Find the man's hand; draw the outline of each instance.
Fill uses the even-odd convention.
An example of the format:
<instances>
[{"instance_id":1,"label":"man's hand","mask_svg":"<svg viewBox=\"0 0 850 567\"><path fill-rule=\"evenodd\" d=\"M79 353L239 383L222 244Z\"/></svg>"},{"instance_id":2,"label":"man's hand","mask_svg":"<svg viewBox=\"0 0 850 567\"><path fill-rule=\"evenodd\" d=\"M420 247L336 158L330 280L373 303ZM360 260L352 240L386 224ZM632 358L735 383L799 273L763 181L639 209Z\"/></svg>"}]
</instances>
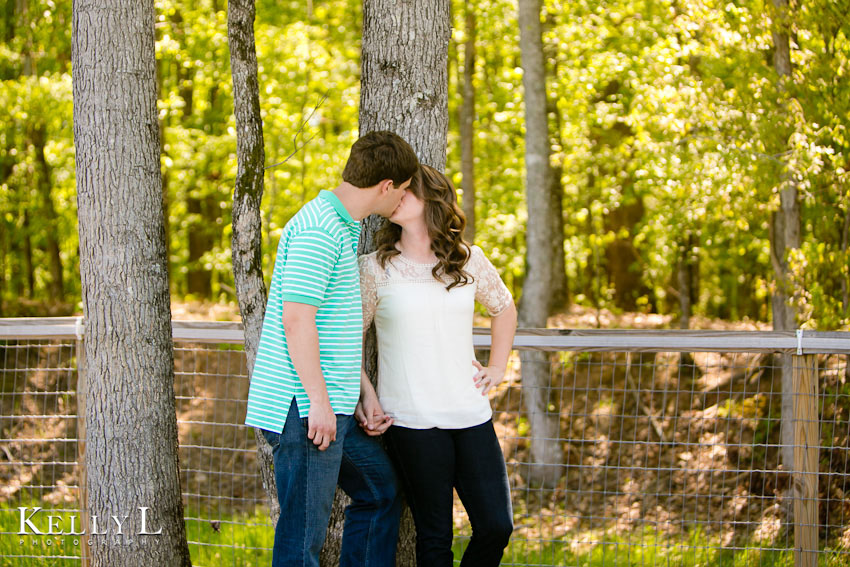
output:
<instances>
[{"instance_id":1,"label":"man's hand","mask_svg":"<svg viewBox=\"0 0 850 567\"><path fill-rule=\"evenodd\" d=\"M476 359L471 362L479 371L472 377L476 388L482 388L481 394L485 396L504 379L505 369L491 366L485 367L480 364Z\"/></svg>"},{"instance_id":2,"label":"man's hand","mask_svg":"<svg viewBox=\"0 0 850 567\"><path fill-rule=\"evenodd\" d=\"M363 395L355 408L355 416L360 426L368 436L378 436L384 433L393 423L393 418L383 412L376 395Z\"/></svg>"},{"instance_id":3,"label":"man's hand","mask_svg":"<svg viewBox=\"0 0 850 567\"><path fill-rule=\"evenodd\" d=\"M310 410L308 416L308 432L307 437L317 446L320 451L327 449L331 442L336 441L336 428L337 420L329 401L323 404L311 404Z\"/></svg>"}]
</instances>

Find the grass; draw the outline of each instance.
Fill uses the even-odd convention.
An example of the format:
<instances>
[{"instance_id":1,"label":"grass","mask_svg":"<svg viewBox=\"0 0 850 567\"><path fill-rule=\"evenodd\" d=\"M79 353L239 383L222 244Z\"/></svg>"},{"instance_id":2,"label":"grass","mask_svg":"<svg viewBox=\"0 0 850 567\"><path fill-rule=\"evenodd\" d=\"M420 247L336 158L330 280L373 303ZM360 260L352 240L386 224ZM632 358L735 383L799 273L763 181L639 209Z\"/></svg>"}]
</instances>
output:
<instances>
[{"instance_id":1,"label":"grass","mask_svg":"<svg viewBox=\"0 0 850 567\"><path fill-rule=\"evenodd\" d=\"M599 542L576 546L577 534L568 534L558 539L542 541L514 538L504 554L502 565L525 566L605 567L794 567L793 551L771 549L752 544L736 550L724 549L716 538L698 530L691 531L685 538L673 537L667 538L649 531L622 536L600 535L583 539ZM186 513L186 527L193 565L201 567L264 567L270 565L273 530L264 510L237 515L222 516L218 523L193 518L217 515L188 509ZM76 536L18 536L20 513L17 508L3 505L0 512L0 567L55 567L78 566L82 543ZM70 525L72 512L52 512L48 505L33 522L42 532L47 530L48 515L58 516L65 531ZM850 555L821 552L817 557L820 567L850 567ZM455 538L453 549L456 565L468 543L468 536L461 535Z\"/></svg>"}]
</instances>

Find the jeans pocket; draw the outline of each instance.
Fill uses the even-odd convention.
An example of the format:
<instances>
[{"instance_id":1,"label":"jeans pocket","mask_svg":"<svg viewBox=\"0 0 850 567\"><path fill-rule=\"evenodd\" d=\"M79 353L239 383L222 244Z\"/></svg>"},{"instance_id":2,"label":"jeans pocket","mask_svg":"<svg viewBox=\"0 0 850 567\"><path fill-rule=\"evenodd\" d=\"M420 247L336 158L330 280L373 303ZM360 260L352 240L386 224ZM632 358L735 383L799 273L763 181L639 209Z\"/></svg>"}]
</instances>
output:
<instances>
[{"instance_id":1,"label":"jeans pocket","mask_svg":"<svg viewBox=\"0 0 850 567\"><path fill-rule=\"evenodd\" d=\"M270 445L273 451L279 446L280 442L280 434L268 430L260 429L263 436Z\"/></svg>"}]
</instances>

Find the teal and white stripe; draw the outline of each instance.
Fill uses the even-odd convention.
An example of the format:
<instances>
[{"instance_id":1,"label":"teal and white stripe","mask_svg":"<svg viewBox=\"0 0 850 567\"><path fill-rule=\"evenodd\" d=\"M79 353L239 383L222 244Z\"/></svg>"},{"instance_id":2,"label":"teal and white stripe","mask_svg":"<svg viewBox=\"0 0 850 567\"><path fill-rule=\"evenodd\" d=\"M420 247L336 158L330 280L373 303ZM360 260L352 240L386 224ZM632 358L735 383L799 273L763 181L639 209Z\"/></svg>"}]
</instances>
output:
<instances>
[{"instance_id":1,"label":"teal and white stripe","mask_svg":"<svg viewBox=\"0 0 850 567\"><path fill-rule=\"evenodd\" d=\"M249 391L246 424L275 432L282 431L292 399L297 401L300 417L307 417L310 403L292 363L282 323L284 302L304 303L318 307L316 321L319 337L320 361L334 413L351 415L359 398L362 336L362 312L356 249L360 233L360 223L353 220L337 197L331 191L321 191L319 196L305 205L286 225L279 244L263 326Z\"/></svg>"}]
</instances>

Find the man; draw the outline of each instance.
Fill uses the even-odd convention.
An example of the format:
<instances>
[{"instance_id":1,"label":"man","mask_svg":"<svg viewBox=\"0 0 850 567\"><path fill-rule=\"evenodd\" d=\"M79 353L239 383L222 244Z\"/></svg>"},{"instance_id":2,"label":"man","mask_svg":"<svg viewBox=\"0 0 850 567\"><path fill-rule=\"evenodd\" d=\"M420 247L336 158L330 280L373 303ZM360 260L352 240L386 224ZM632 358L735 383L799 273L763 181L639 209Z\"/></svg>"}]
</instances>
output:
<instances>
[{"instance_id":1,"label":"man","mask_svg":"<svg viewBox=\"0 0 850 567\"><path fill-rule=\"evenodd\" d=\"M352 415L359 402L358 412L370 417L371 436L387 428L391 421L383 416L373 388L360 386L367 378L361 375L362 315L357 254L361 219L374 213L387 217L394 213L419 163L410 145L392 132L372 132L362 137L353 146L342 176L343 182L332 191L323 191L305 206L287 223L281 236L259 346L249 392L246 424L260 428L273 449L275 474L281 513L275 532L272 566L318 566L337 482L353 501L346 511L340 566L377 567L394 565L400 506L396 479L388 457L376 441L363 432Z\"/></svg>"}]
</instances>

